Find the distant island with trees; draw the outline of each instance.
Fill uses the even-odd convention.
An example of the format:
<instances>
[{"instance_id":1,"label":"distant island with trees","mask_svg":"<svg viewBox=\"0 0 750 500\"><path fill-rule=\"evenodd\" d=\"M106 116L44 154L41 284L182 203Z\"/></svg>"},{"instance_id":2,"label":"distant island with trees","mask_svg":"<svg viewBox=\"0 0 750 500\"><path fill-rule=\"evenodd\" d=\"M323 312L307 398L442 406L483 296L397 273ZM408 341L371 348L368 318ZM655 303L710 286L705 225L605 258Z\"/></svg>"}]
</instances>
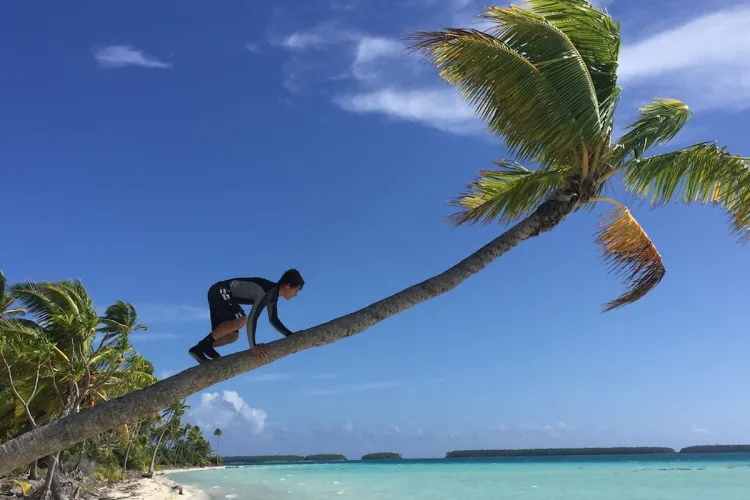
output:
<instances>
[{"instance_id":1,"label":"distant island with trees","mask_svg":"<svg viewBox=\"0 0 750 500\"><path fill-rule=\"evenodd\" d=\"M700 446L692 446L681 449L679 453L683 454L717 453L750 453L750 445L704 445Z\"/></svg>"},{"instance_id":2,"label":"distant island with trees","mask_svg":"<svg viewBox=\"0 0 750 500\"><path fill-rule=\"evenodd\" d=\"M400 454L392 452L380 452L376 453L366 454L361 457L361 461L384 460L401 460L402 458Z\"/></svg>"},{"instance_id":3,"label":"distant island with trees","mask_svg":"<svg viewBox=\"0 0 750 500\"><path fill-rule=\"evenodd\" d=\"M535 449L510 449L488 450L457 450L446 453L446 459L457 458L511 457L554 456L578 456L601 455L618 455L671 454L677 453L674 449L663 447L610 447L608 448L557 448Z\"/></svg>"},{"instance_id":4,"label":"distant island with trees","mask_svg":"<svg viewBox=\"0 0 750 500\"><path fill-rule=\"evenodd\" d=\"M273 455L251 456L228 456L222 457L223 464L238 463L259 463L282 462L322 461L347 461L346 456L341 454L315 454L306 456L300 455Z\"/></svg>"},{"instance_id":5,"label":"distant island with trees","mask_svg":"<svg viewBox=\"0 0 750 500\"><path fill-rule=\"evenodd\" d=\"M605 447L583 448L558 448L524 449L474 450L457 450L446 453L445 459L507 457L561 456L638 455L671 454L726 453L750 453L750 445L702 445L682 448L678 453L674 448L664 447Z\"/></svg>"},{"instance_id":6,"label":"distant island with trees","mask_svg":"<svg viewBox=\"0 0 750 500\"><path fill-rule=\"evenodd\" d=\"M750 445L699 445L682 448L678 451L668 447L604 447L582 448L553 448L521 449L457 450L446 453L445 459L512 457L572 456L652 455L663 454L701 454L724 453L750 453ZM313 454L311 455L271 455L249 456L226 456L220 458L224 464L239 464L293 462L322 462L349 461L344 454ZM391 460L404 460L399 453L391 452L379 452L362 455L360 461Z\"/></svg>"}]
</instances>

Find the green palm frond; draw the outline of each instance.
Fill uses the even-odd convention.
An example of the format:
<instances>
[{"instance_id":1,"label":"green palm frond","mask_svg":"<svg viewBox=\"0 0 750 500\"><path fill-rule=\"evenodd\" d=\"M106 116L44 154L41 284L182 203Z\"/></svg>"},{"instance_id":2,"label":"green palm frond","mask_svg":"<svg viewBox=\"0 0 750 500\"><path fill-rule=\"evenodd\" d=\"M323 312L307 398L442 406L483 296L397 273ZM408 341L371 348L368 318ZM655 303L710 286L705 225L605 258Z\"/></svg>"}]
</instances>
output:
<instances>
[{"instance_id":1,"label":"green palm frond","mask_svg":"<svg viewBox=\"0 0 750 500\"><path fill-rule=\"evenodd\" d=\"M479 31L449 28L441 32L417 32L411 37L416 41L411 48L421 52L438 67L440 76L448 83L456 86L481 119L487 122L490 130L504 138L507 148L522 160L553 164L566 155L577 137L573 128L573 117L565 113L557 104L558 98L554 89L541 75L538 69L526 59L493 36Z\"/></svg>"},{"instance_id":2,"label":"green palm frond","mask_svg":"<svg viewBox=\"0 0 750 500\"><path fill-rule=\"evenodd\" d=\"M644 158L631 160L623 165L623 176L626 188L632 191L639 197L650 200L653 207L673 200L689 204L693 202L712 203L724 209L729 213L732 232L743 242L750 238L750 167L747 158L732 155L712 144L703 143L676 151Z\"/></svg>"},{"instance_id":3,"label":"green palm frond","mask_svg":"<svg viewBox=\"0 0 750 500\"><path fill-rule=\"evenodd\" d=\"M584 45L577 47L565 32L536 12L515 6L506 8L490 7L480 16L495 23L488 31L503 42L513 50L522 55L534 65L555 90L558 96L558 104L568 115L573 117L577 131L584 142L591 145L597 144L601 136L602 125L595 85L581 51L591 51Z\"/></svg>"},{"instance_id":4,"label":"green palm frond","mask_svg":"<svg viewBox=\"0 0 750 500\"><path fill-rule=\"evenodd\" d=\"M566 35L573 43L583 60L594 83L604 135L610 135L613 127L615 109L619 101L620 90L617 84L618 60L621 42L619 23L601 9L594 8L587 0L526 0L526 4L535 12L543 17Z\"/></svg>"},{"instance_id":5,"label":"green palm frond","mask_svg":"<svg viewBox=\"0 0 750 500\"><path fill-rule=\"evenodd\" d=\"M16 317L24 315L27 312L21 307L10 308L16 302L16 298L7 287L7 280L1 269L0 271L0 318L4 317L7 318Z\"/></svg>"},{"instance_id":6,"label":"green palm frond","mask_svg":"<svg viewBox=\"0 0 750 500\"><path fill-rule=\"evenodd\" d=\"M9 307L12 302L6 302L4 303L0 303L0 317L13 318L17 318L26 314L26 310L22 307L12 308Z\"/></svg>"},{"instance_id":7,"label":"green palm frond","mask_svg":"<svg viewBox=\"0 0 750 500\"><path fill-rule=\"evenodd\" d=\"M21 318L0 318L0 335L2 335L3 340L20 339L21 343L26 336L30 342L42 335L41 332L37 324Z\"/></svg>"},{"instance_id":8,"label":"green palm frond","mask_svg":"<svg viewBox=\"0 0 750 500\"><path fill-rule=\"evenodd\" d=\"M140 372L149 374L153 374L154 370L154 365L139 353L132 351L125 357L125 362L123 367L126 372Z\"/></svg>"},{"instance_id":9,"label":"green palm frond","mask_svg":"<svg viewBox=\"0 0 750 500\"><path fill-rule=\"evenodd\" d=\"M71 342L76 343L91 335L95 330L98 319L92 302L81 288L81 283L72 281L52 282L35 282L28 281L15 284L11 288L11 292L18 300L31 314L34 320L52 336L52 340L63 344L62 350L66 350Z\"/></svg>"},{"instance_id":10,"label":"green palm frond","mask_svg":"<svg viewBox=\"0 0 750 500\"><path fill-rule=\"evenodd\" d=\"M135 308L132 304L118 300L116 303L108 307L104 316L100 318L101 326L98 330L107 336L120 335L128 335L134 331L139 330L147 330L147 326L143 324L137 324L138 316Z\"/></svg>"},{"instance_id":11,"label":"green palm frond","mask_svg":"<svg viewBox=\"0 0 750 500\"><path fill-rule=\"evenodd\" d=\"M479 31L449 28L439 32L416 32L410 37L414 42L411 48L422 53L438 68L440 76L449 84L456 86L481 119L487 123L490 130L502 137L510 151L522 161L534 161L548 166L570 157L572 148L580 142L580 128L576 126L575 118L562 103L558 91L532 62L496 37Z\"/></svg>"},{"instance_id":12,"label":"green palm frond","mask_svg":"<svg viewBox=\"0 0 750 500\"><path fill-rule=\"evenodd\" d=\"M88 363L91 367L95 367L97 371L106 371L106 367L113 365L119 365L119 360L121 357L121 353L117 348L107 346L97 351L98 352L88 359Z\"/></svg>"},{"instance_id":13,"label":"green palm frond","mask_svg":"<svg viewBox=\"0 0 750 500\"><path fill-rule=\"evenodd\" d=\"M12 294L24 305L26 310L35 317L35 320L41 325L46 324L53 316L59 312L55 304L46 295L44 289L44 283L39 283L31 281L25 281L12 285L10 288Z\"/></svg>"},{"instance_id":14,"label":"green palm frond","mask_svg":"<svg viewBox=\"0 0 750 500\"><path fill-rule=\"evenodd\" d=\"M581 56L590 68L597 68L597 64L616 62L619 56L620 44L620 24L607 14L605 10L594 7L588 0L525 0L525 4L529 6L530 10L541 16L565 34L573 42Z\"/></svg>"},{"instance_id":15,"label":"green palm frond","mask_svg":"<svg viewBox=\"0 0 750 500\"><path fill-rule=\"evenodd\" d=\"M64 282L58 283L45 283L43 288L45 292L46 297L57 306L57 309L73 315L78 315L80 312L78 301L69 288L68 283Z\"/></svg>"},{"instance_id":16,"label":"green palm frond","mask_svg":"<svg viewBox=\"0 0 750 500\"><path fill-rule=\"evenodd\" d=\"M610 162L615 167L627 158L638 159L642 158L648 149L668 142L673 139L693 115L688 106L679 100L660 98L639 110L639 117L637 121L627 127L628 132L618 140L617 144L613 147Z\"/></svg>"},{"instance_id":17,"label":"green palm frond","mask_svg":"<svg viewBox=\"0 0 750 500\"><path fill-rule=\"evenodd\" d=\"M609 264L611 272L617 276L622 277L628 289L620 297L602 306L605 312L633 303L643 297L661 281L666 271L661 256L651 240L626 207L620 205L610 213L597 232L596 242L601 248L605 262Z\"/></svg>"},{"instance_id":18,"label":"green palm frond","mask_svg":"<svg viewBox=\"0 0 750 500\"><path fill-rule=\"evenodd\" d=\"M84 314L89 315L91 311L95 311L95 307L92 299L89 295L83 283L79 280L64 280L58 285L69 300L73 302L79 314Z\"/></svg>"},{"instance_id":19,"label":"green palm frond","mask_svg":"<svg viewBox=\"0 0 750 500\"><path fill-rule=\"evenodd\" d=\"M467 223L476 223L482 221L486 224L495 221L509 223L522 217L534 210L551 193L565 185L566 171L550 169L529 170L513 162L499 161L494 163L501 169L480 172L476 180L467 186L468 191L462 194L452 203L463 210L448 218L456 226Z\"/></svg>"}]
</instances>

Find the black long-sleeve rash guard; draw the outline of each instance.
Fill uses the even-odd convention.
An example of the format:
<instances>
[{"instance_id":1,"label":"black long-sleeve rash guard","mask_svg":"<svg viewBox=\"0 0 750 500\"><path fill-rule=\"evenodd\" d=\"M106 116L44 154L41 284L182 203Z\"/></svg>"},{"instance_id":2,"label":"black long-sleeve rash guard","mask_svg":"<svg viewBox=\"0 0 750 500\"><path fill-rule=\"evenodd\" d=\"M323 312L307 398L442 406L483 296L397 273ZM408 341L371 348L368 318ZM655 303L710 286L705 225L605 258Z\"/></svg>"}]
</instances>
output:
<instances>
[{"instance_id":1,"label":"black long-sleeve rash guard","mask_svg":"<svg viewBox=\"0 0 750 500\"><path fill-rule=\"evenodd\" d=\"M253 305L247 323L247 336L251 348L256 347L255 336L258 318L264 308L268 307L268 315L271 325L280 333L285 336L293 334L280 320L277 313L277 304L279 296L279 288L278 284L266 279L254 277L255 278L236 278L225 281L237 303Z\"/></svg>"}]
</instances>

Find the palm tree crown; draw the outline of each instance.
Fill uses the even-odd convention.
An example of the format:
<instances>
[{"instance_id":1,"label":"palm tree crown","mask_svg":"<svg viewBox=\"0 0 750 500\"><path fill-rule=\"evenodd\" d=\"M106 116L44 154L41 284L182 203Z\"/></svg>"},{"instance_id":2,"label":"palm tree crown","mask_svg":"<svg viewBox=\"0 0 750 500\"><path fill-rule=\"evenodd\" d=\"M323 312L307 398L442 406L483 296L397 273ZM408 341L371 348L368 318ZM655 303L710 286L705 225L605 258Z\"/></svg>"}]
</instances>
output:
<instances>
[{"instance_id":1,"label":"palm tree crown","mask_svg":"<svg viewBox=\"0 0 750 500\"><path fill-rule=\"evenodd\" d=\"M614 272L623 276L628 289L619 297L605 304L604 310L610 310L639 300L659 283L665 273L663 261L652 241L623 204L601 196L619 173L627 190L639 198L650 200L653 206L671 201L713 203L729 212L732 231L745 241L750 221L750 171L745 158L731 155L711 143L701 143L673 152L646 156L647 151L671 140L693 115L686 105L674 99L657 99L640 110L640 116L619 139L613 141L615 111L621 91L616 82L620 44L619 24L606 13L584 0L526 0L527 7L490 7L480 16L491 24L485 31L450 28L435 32L415 32L412 48L424 54L438 68L441 78L456 87L488 125L489 130L503 138L509 150L519 161L537 165L531 170L509 159L495 162L498 169L483 171L453 203L461 209L449 219L454 225L495 221L509 223L526 216L559 191L572 188L583 207L604 201L614 204L614 211L604 219L595 239Z\"/></svg>"}]
</instances>

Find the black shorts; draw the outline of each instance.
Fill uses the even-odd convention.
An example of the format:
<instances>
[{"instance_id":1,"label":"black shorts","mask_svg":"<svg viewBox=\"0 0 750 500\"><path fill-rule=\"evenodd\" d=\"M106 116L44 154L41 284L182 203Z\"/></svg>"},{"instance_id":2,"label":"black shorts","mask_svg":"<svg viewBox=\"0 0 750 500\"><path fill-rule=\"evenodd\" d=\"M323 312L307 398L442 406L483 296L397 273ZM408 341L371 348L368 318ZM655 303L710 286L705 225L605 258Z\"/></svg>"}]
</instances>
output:
<instances>
[{"instance_id":1,"label":"black shorts","mask_svg":"<svg viewBox=\"0 0 750 500\"><path fill-rule=\"evenodd\" d=\"M243 317L246 317L245 311L232 295L227 284L219 282L210 287L207 296L209 305L212 330L217 328L221 323Z\"/></svg>"}]
</instances>

